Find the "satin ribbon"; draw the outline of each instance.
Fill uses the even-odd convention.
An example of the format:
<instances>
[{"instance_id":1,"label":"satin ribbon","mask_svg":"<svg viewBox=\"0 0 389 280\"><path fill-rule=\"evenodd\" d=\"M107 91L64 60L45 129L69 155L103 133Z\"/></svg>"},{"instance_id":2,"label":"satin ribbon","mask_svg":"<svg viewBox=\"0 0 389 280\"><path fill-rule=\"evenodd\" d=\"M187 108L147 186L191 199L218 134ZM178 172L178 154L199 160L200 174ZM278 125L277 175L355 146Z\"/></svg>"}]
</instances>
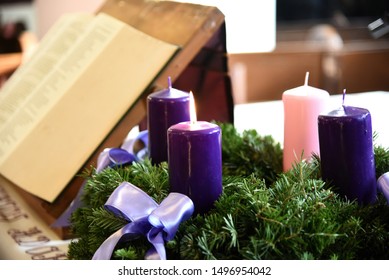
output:
<instances>
[{"instance_id":1,"label":"satin ribbon","mask_svg":"<svg viewBox=\"0 0 389 280\"><path fill-rule=\"evenodd\" d=\"M377 183L378 191L382 192L386 199L389 205L389 172L387 172L383 174L378 178Z\"/></svg>"},{"instance_id":2,"label":"satin ribbon","mask_svg":"<svg viewBox=\"0 0 389 280\"><path fill-rule=\"evenodd\" d=\"M130 163L136 161L140 161L144 159L147 155L148 143L148 131L145 130L140 132L134 139L126 139L120 148L108 148L104 149L102 153L99 155L96 168L96 172L98 173L108 167L122 166ZM134 146L138 141L142 141L145 147L136 153L134 151Z\"/></svg>"},{"instance_id":3,"label":"satin ribbon","mask_svg":"<svg viewBox=\"0 0 389 280\"><path fill-rule=\"evenodd\" d=\"M120 148L107 148L102 151L99 155L97 162L96 169L96 173L99 173L108 167L112 167L128 165L135 161L140 161L144 159L147 155L148 145L148 132L149 131L145 130L138 133L138 135L134 138L130 138L127 136ZM83 194L84 188L86 182L84 181L77 194L74 199L68 207L61 215L51 226L53 228L70 226L70 218L73 212L78 208L82 206L81 198ZM135 144L139 141L143 142L144 147L136 153L134 152Z\"/></svg>"},{"instance_id":4,"label":"satin ribbon","mask_svg":"<svg viewBox=\"0 0 389 280\"><path fill-rule=\"evenodd\" d=\"M95 253L93 257L94 260L109 260L116 245L120 242L133 240L141 236L146 236L148 240L153 246L146 254L145 259L149 260L156 259L166 260L166 251L164 245L165 241L169 241L173 239L179 227L180 223L188 219L194 213L194 206L192 200L185 195L178 193L171 193L158 205L152 198L139 188L128 182L122 182L114 191L109 198L104 206L115 215L123 218L129 222L129 223L114 233L104 241Z\"/></svg>"}]
</instances>

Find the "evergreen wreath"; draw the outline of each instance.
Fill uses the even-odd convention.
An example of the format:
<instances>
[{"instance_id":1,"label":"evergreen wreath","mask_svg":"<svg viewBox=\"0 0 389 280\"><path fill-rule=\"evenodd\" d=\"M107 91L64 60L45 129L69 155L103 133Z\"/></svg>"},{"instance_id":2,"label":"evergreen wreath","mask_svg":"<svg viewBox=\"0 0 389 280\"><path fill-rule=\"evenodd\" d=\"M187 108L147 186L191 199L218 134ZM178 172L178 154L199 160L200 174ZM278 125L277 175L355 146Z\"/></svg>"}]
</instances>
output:
<instances>
[{"instance_id":1,"label":"evergreen wreath","mask_svg":"<svg viewBox=\"0 0 389 280\"><path fill-rule=\"evenodd\" d=\"M211 211L204 215L197 215L182 223L174 239L166 243L167 259L363 259L389 259L389 209L386 199L378 193L378 200L374 205L360 206L355 202L339 197L332 187L323 181L320 174L320 158L314 155L312 162L302 161L298 163L288 172L282 172L282 149L271 136L261 136L254 130L247 130L239 134L232 124L219 124L222 129L223 185L223 193ZM68 253L68 259L90 259L103 241L128 222L107 211L103 206L114 189L123 181L128 181L140 188L159 203L166 197L169 191L168 168L165 162L155 166L148 159L127 166L108 168L97 174L93 168L85 171L86 182L83 198L84 206L77 209L73 214L71 220L73 232L77 239L71 242ZM143 259L150 245L145 236L135 240L117 244L111 259ZM376 178L389 170L389 150L380 146L375 146L376 168Z\"/></svg>"}]
</instances>

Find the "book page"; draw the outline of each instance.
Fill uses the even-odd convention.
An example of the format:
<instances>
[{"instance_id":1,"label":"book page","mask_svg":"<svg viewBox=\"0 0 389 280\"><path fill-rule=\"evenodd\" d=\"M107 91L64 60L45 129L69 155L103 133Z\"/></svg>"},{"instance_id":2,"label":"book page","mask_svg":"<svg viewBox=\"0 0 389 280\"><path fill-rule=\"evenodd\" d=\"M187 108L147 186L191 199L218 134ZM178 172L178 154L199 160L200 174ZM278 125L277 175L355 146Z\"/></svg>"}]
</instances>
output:
<instances>
[{"instance_id":1,"label":"book page","mask_svg":"<svg viewBox=\"0 0 389 280\"><path fill-rule=\"evenodd\" d=\"M1 225L0 230L0 260L18 260L61 259L67 259L68 247L71 240L60 240L58 236L39 214L33 209L29 203L25 201L9 182L0 177L0 221Z\"/></svg>"},{"instance_id":2,"label":"book page","mask_svg":"<svg viewBox=\"0 0 389 280\"><path fill-rule=\"evenodd\" d=\"M41 41L36 51L29 61L18 68L0 91L0 164L24 136L33 128L35 120L46 113L49 107L49 103L42 100L55 99L49 93L41 92L36 95L34 93L40 84L44 83L48 75L61 57L65 56L71 47L84 31L93 18L92 14L68 14L61 18ZM41 105L37 108L32 109L31 105L38 103Z\"/></svg>"},{"instance_id":3,"label":"book page","mask_svg":"<svg viewBox=\"0 0 389 280\"><path fill-rule=\"evenodd\" d=\"M108 15L98 13L88 25L85 31L61 58L39 84L30 93L30 100L16 112L0 133L1 147L4 142L9 145L1 157L0 173L18 186L43 199L52 202L76 174L85 162L106 136L152 82L177 51L178 47L155 39ZM14 132L19 125L19 131L28 131L24 135ZM24 125L31 129L25 129Z\"/></svg>"}]
</instances>

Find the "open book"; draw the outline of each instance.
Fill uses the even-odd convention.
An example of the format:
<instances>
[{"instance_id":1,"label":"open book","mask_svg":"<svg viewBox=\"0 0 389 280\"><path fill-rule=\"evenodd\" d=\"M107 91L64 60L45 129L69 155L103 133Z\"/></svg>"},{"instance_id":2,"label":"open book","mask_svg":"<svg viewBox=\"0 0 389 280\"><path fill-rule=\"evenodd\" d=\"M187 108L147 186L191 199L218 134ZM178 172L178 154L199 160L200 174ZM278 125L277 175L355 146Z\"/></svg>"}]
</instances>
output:
<instances>
[{"instance_id":1,"label":"open book","mask_svg":"<svg viewBox=\"0 0 389 280\"><path fill-rule=\"evenodd\" d=\"M52 27L42 40L35 54L12 75L0 92L0 174L19 187L36 196L49 202L53 202L115 125L139 98L179 50L177 46L158 40L104 13L95 15L81 14L70 14L63 17Z\"/></svg>"}]
</instances>

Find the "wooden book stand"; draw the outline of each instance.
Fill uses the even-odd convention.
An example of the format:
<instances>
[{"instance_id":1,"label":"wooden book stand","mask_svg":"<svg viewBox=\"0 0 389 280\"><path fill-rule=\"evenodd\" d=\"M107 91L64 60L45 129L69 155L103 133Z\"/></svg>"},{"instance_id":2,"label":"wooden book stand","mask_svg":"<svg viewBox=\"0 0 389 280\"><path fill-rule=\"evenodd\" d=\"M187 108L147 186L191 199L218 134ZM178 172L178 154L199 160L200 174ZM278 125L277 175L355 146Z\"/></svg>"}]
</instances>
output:
<instances>
[{"instance_id":1,"label":"wooden book stand","mask_svg":"<svg viewBox=\"0 0 389 280\"><path fill-rule=\"evenodd\" d=\"M168 78L170 75L174 87L183 90L193 90L198 106L198 113L199 119L211 121L212 120L233 123L233 104L230 79L228 75L224 15L215 7L165 1L129 0L107 0L97 12L103 12L123 21L143 32L156 38L175 45L180 46L180 50L154 80L152 84L114 127L110 133L85 163L83 167L71 180L69 184L51 204L23 190L18 188L21 195L42 217L48 224L52 224L67 208L75 197L83 182L82 178L76 175L83 173L85 168L96 165L98 155L107 147L119 147L129 131L136 125L144 126L146 115L146 98L149 93L167 87ZM55 229L59 236L64 239L70 237L68 228Z\"/></svg>"}]
</instances>

